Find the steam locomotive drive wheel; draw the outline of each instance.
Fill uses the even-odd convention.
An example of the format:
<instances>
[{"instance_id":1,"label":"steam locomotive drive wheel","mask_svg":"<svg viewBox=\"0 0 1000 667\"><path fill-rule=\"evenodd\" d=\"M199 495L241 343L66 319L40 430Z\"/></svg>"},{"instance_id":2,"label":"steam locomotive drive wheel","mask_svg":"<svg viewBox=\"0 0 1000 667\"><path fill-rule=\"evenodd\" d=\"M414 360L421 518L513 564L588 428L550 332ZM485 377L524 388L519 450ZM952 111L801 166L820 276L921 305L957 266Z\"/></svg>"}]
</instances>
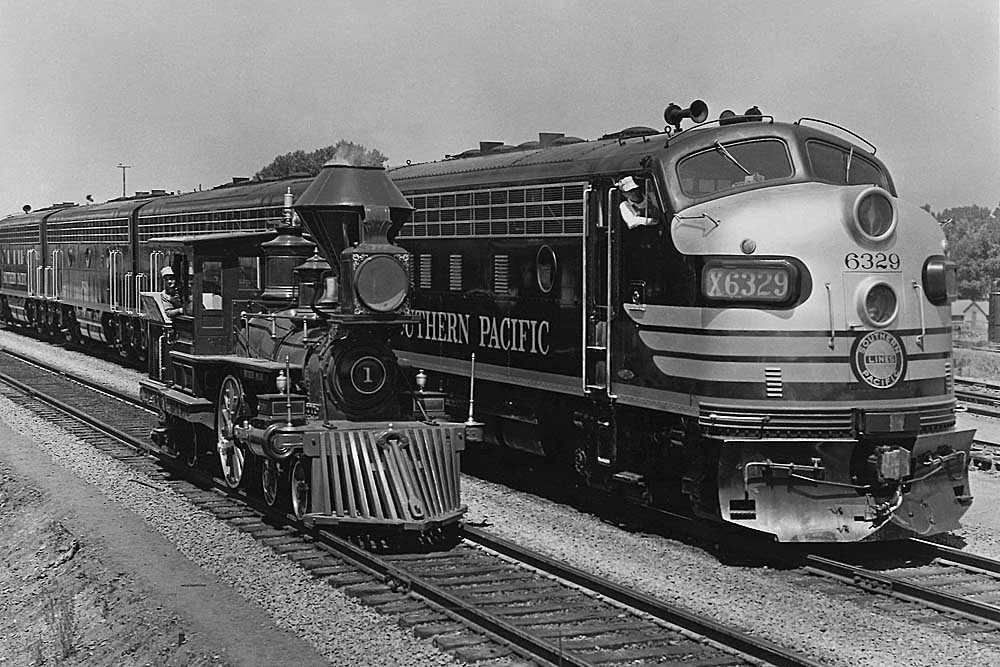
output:
<instances>
[{"instance_id":1,"label":"steam locomotive drive wheel","mask_svg":"<svg viewBox=\"0 0 1000 667\"><path fill-rule=\"evenodd\" d=\"M309 459L302 457L296 457L289 477L292 509L295 516L300 519L308 514L311 494Z\"/></svg>"},{"instance_id":2,"label":"steam locomotive drive wheel","mask_svg":"<svg viewBox=\"0 0 1000 667\"><path fill-rule=\"evenodd\" d=\"M217 449L223 474L227 484L232 488L238 487L242 480L246 455L235 437L234 428L239 422L244 408L244 393L239 380L232 376L227 376L221 385L217 407L216 429L217 433Z\"/></svg>"},{"instance_id":3,"label":"steam locomotive drive wheel","mask_svg":"<svg viewBox=\"0 0 1000 667\"><path fill-rule=\"evenodd\" d=\"M269 458L263 458L261 465L261 474L262 490L264 498L268 506L274 506L278 498L278 494L280 475L280 469L277 462Z\"/></svg>"}]
</instances>

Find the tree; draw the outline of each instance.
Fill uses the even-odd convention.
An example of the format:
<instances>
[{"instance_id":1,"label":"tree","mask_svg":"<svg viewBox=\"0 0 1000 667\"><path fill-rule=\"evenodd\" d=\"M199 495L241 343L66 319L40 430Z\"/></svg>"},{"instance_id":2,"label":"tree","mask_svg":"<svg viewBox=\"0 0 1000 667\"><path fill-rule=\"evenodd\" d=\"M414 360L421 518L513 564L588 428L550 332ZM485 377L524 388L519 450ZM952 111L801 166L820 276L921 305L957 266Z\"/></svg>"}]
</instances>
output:
<instances>
[{"instance_id":1,"label":"tree","mask_svg":"<svg viewBox=\"0 0 1000 667\"><path fill-rule=\"evenodd\" d=\"M328 160L337 160L353 166L383 166L388 158L376 149L369 150L365 146L341 139L337 144L317 149L308 153L302 150L298 150L278 156L269 164L255 174L255 179L282 178L294 174L303 174L315 176Z\"/></svg>"},{"instance_id":2,"label":"tree","mask_svg":"<svg viewBox=\"0 0 1000 667\"><path fill-rule=\"evenodd\" d=\"M942 225L949 244L949 255L957 264L959 298L983 299L988 297L994 281L1000 278L1000 220L988 208L974 205L945 209L935 216Z\"/></svg>"}]
</instances>

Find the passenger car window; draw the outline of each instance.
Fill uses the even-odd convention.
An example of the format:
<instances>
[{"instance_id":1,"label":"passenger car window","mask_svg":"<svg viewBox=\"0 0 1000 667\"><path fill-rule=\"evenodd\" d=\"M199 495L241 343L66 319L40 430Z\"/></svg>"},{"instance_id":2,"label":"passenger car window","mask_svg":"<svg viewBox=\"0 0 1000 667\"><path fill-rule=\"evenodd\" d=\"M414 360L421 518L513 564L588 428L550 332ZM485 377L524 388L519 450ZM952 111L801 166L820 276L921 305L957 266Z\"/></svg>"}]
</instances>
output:
<instances>
[{"instance_id":1,"label":"passenger car window","mask_svg":"<svg viewBox=\"0 0 1000 667\"><path fill-rule=\"evenodd\" d=\"M888 185L886 176L878 166L864 158L856 151L815 140L806 141L806 150L813 174L817 179L837 184L845 184L849 185L864 184L878 185L886 189Z\"/></svg>"},{"instance_id":2,"label":"passenger car window","mask_svg":"<svg viewBox=\"0 0 1000 667\"><path fill-rule=\"evenodd\" d=\"M726 143L717 142L712 146L683 159L678 163L677 172L683 193L692 198L704 197L731 188L762 183L791 176L793 172L791 160L785 143L777 139L768 139Z\"/></svg>"}]
</instances>

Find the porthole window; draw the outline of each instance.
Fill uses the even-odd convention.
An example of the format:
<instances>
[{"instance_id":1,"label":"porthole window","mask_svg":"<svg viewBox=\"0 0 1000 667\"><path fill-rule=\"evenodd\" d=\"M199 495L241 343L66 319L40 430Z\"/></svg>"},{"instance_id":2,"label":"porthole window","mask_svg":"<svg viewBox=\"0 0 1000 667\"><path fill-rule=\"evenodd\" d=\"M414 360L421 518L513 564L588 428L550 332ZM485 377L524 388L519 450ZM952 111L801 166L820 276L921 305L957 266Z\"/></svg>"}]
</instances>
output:
<instances>
[{"instance_id":1,"label":"porthole window","mask_svg":"<svg viewBox=\"0 0 1000 667\"><path fill-rule=\"evenodd\" d=\"M551 247L545 245L540 248L536 256L536 273L538 288L545 294L549 294L554 286L558 268L556 255Z\"/></svg>"}]
</instances>

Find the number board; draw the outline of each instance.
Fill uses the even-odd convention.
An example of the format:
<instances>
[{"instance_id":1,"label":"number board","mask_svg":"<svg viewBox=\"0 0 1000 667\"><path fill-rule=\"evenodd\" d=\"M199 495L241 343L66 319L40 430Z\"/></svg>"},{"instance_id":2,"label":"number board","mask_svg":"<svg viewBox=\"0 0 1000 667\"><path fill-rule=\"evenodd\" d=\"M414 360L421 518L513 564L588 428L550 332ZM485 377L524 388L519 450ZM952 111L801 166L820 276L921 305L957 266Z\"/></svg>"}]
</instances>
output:
<instances>
[{"instance_id":1,"label":"number board","mask_svg":"<svg viewBox=\"0 0 1000 667\"><path fill-rule=\"evenodd\" d=\"M359 393L369 395L377 393L385 385L387 373L384 365L378 358L371 356L364 356L356 361L352 366L350 375L352 384Z\"/></svg>"},{"instance_id":2,"label":"number board","mask_svg":"<svg viewBox=\"0 0 1000 667\"><path fill-rule=\"evenodd\" d=\"M844 258L844 264L847 269L851 271L863 270L866 271L896 271L900 269L901 265L901 260L898 254L879 252L874 253L866 252L858 253L852 252L846 254Z\"/></svg>"},{"instance_id":3,"label":"number board","mask_svg":"<svg viewBox=\"0 0 1000 667\"><path fill-rule=\"evenodd\" d=\"M719 301L771 303L786 303L794 297L795 281L797 274L793 266L783 261L747 262L730 262L710 261L705 264L702 275L702 292L707 299Z\"/></svg>"}]
</instances>

